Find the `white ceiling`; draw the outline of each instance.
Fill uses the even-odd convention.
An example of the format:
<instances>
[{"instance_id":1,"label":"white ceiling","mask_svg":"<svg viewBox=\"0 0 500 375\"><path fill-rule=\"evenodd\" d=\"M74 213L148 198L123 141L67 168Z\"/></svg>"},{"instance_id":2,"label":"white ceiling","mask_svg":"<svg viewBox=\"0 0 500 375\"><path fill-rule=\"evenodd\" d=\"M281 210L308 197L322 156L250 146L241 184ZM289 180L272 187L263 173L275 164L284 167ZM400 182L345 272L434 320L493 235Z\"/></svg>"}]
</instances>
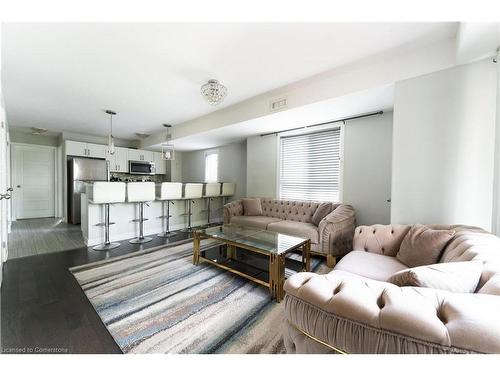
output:
<instances>
[{"instance_id":1,"label":"white ceiling","mask_svg":"<svg viewBox=\"0 0 500 375\"><path fill-rule=\"evenodd\" d=\"M394 97L394 85L388 85L372 89L304 106L227 126L199 134L176 139L172 142L177 150L186 151L212 148L243 140L251 136L281 131L343 118L365 113L373 112L381 110L392 110Z\"/></svg>"},{"instance_id":2,"label":"white ceiling","mask_svg":"<svg viewBox=\"0 0 500 375\"><path fill-rule=\"evenodd\" d=\"M170 123L175 126L218 109L324 71L406 44L424 44L455 36L457 23L336 23L322 24L292 23L188 24L184 23L154 24L87 23L7 24L2 25L2 81L9 124L13 127L40 126L56 132L63 130L95 135L106 135L110 119L102 111L107 108L117 111L114 130L116 138L137 139L134 132L153 133L162 129L161 123ZM211 78L218 79L229 88L228 97L222 106L210 107L199 94L200 85Z\"/></svg>"}]
</instances>

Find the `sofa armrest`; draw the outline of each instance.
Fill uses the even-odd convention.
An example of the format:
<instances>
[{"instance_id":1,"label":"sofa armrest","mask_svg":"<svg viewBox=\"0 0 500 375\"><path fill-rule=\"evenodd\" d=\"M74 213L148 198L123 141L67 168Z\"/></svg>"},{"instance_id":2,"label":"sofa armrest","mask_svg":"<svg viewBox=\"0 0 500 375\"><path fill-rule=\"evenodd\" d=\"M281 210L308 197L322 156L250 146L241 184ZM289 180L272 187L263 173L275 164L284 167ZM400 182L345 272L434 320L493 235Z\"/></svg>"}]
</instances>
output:
<instances>
[{"instance_id":1,"label":"sofa armrest","mask_svg":"<svg viewBox=\"0 0 500 375\"><path fill-rule=\"evenodd\" d=\"M341 204L337 208L319 222L319 229L320 243L322 254L337 256L344 255L352 250L352 242L356 223L355 216L355 211L353 207L349 205Z\"/></svg>"},{"instance_id":2,"label":"sofa armrest","mask_svg":"<svg viewBox=\"0 0 500 375\"><path fill-rule=\"evenodd\" d=\"M242 216L243 214L243 207L242 200L236 200L226 204L223 208L224 224L229 224L233 216Z\"/></svg>"},{"instance_id":3,"label":"sofa armrest","mask_svg":"<svg viewBox=\"0 0 500 375\"><path fill-rule=\"evenodd\" d=\"M497 317L500 306L500 297L491 295L454 293L427 288L401 287L388 283L369 279L346 272L333 270L330 274L297 273L285 282L285 316L290 325L336 348L349 353L394 353L398 352L415 353L454 353L465 352L500 353L500 323Z\"/></svg>"}]
</instances>

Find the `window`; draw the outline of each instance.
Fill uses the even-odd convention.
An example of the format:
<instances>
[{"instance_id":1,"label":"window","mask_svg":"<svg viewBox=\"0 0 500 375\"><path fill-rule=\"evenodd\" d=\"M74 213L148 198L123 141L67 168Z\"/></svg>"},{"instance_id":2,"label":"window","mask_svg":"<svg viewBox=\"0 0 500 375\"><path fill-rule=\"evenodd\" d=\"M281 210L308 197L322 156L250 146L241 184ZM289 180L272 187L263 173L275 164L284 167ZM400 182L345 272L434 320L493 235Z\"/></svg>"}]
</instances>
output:
<instances>
[{"instance_id":1,"label":"window","mask_svg":"<svg viewBox=\"0 0 500 375\"><path fill-rule=\"evenodd\" d=\"M217 182L218 178L218 151L209 151L205 153L205 182Z\"/></svg>"},{"instance_id":2,"label":"window","mask_svg":"<svg viewBox=\"0 0 500 375\"><path fill-rule=\"evenodd\" d=\"M296 136L282 137L280 143L280 172L279 193L281 199L323 201L333 201L338 202L340 198L340 174L341 152L341 128Z\"/></svg>"}]
</instances>

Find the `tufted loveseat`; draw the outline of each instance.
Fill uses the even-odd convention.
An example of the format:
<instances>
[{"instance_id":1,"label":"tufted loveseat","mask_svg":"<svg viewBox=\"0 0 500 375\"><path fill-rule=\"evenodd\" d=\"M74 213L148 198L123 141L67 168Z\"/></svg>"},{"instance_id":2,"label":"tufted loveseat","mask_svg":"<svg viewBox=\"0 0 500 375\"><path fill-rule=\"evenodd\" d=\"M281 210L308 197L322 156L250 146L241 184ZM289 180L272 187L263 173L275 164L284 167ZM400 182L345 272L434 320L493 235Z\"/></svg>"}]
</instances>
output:
<instances>
[{"instance_id":1,"label":"tufted loveseat","mask_svg":"<svg viewBox=\"0 0 500 375\"><path fill-rule=\"evenodd\" d=\"M224 223L246 226L252 226L277 232L311 239L311 252L327 256L328 262L332 267L335 263L335 257L346 254L352 247L352 240L355 227L355 212L352 206L338 203L333 203L331 212L317 226L312 223L312 217L321 202L279 200L267 198L261 198L262 216L244 216L242 200L237 200L224 205Z\"/></svg>"},{"instance_id":2,"label":"tufted loveseat","mask_svg":"<svg viewBox=\"0 0 500 375\"><path fill-rule=\"evenodd\" d=\"M482 270L478 285L474 293L457 293L438 289L418 287L400 287L386 281L392 274L407 267L395 257L406 233L410 230L410 225L376 225L356 227L353 243L353 251L343 258L329 274L297 273L286 281L284 341L288 353L325 353L329 352L370 353L500 353L500 238L478 228L459 226L429 226L435 229L453 229L455 234L445 247L440 257L439 263L478 261Z\"/></svg>"}]
</instances>

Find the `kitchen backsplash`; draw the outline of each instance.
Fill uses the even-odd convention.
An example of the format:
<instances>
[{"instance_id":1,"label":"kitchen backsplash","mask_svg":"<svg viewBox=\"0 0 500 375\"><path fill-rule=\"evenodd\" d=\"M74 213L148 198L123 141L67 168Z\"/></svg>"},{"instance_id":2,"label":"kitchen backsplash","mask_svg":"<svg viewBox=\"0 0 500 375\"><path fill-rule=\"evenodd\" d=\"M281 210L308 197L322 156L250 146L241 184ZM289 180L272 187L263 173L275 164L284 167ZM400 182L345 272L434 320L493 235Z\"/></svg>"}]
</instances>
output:
<instances>
[{"instance_id":1,"label":"kitchen backsplash","mask_svg":"<svg viewBox=\"0 0 500 375\"><path fill-rule=\"evenodd\" d=\"M136 181L150 181L158 183L165 182L167 182L167 175L162 174L154 175L134 175L126 173L111 172L111 181L121 181L125 182Z\"/></svg>"}]
</instances>

